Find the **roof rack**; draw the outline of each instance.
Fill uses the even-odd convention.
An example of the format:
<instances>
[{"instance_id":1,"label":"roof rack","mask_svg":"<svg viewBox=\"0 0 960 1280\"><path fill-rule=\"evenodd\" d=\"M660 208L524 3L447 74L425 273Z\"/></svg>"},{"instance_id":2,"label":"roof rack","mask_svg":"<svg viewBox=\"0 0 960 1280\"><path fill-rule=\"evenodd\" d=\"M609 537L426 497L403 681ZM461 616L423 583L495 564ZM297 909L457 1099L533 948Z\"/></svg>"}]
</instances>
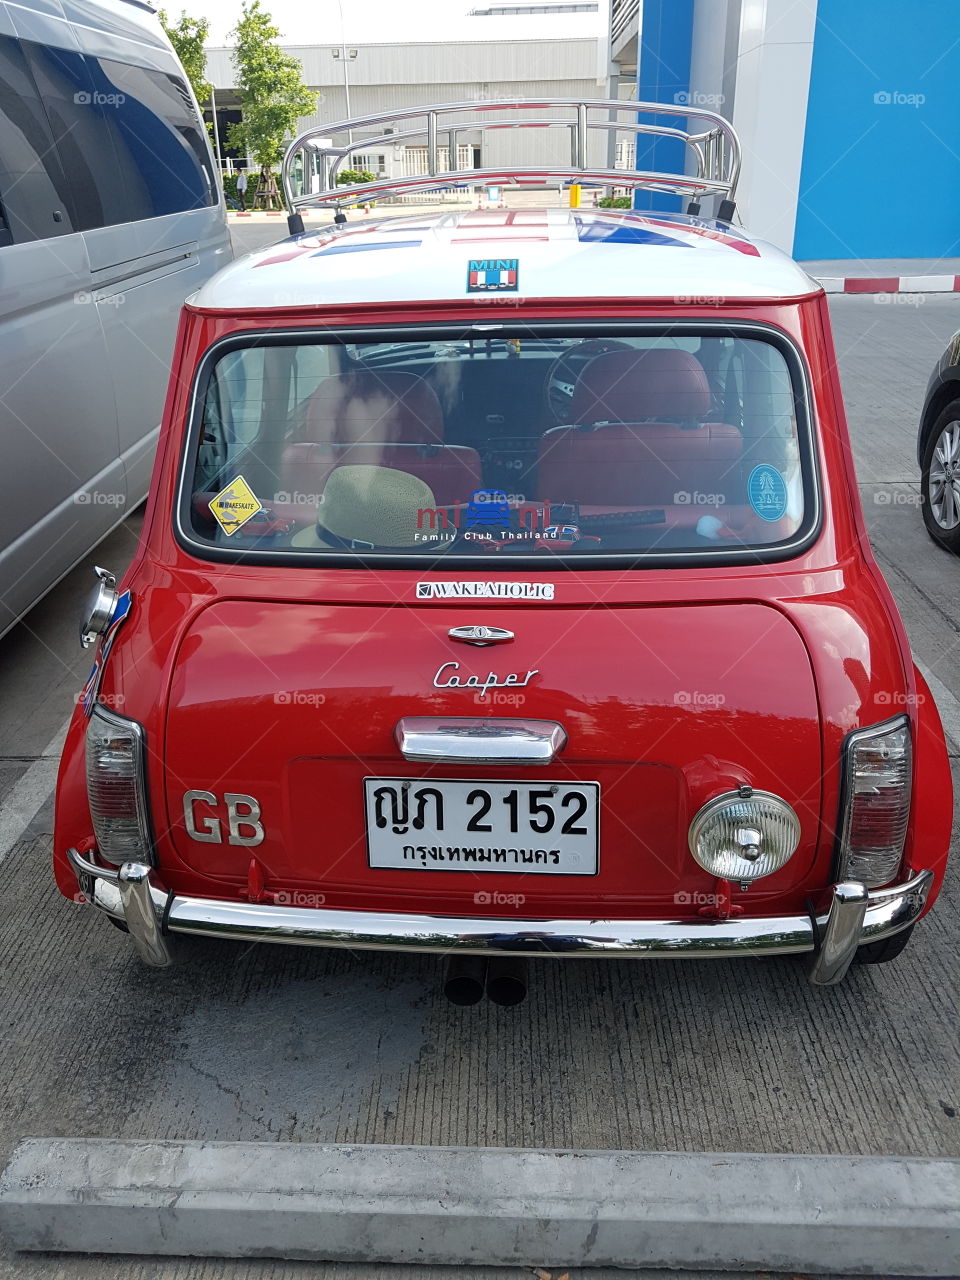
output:
<instances>
[{"instance_id":1,"label":"roof rack","mask_svg":"<svg viewBox=\"0 0 960 1280\"><path fill-rule=\"evenodd\" d=\"M346 221L340 205L361 203L368 198L455 185L537 185L577 183L645 189L691 196L686 212L698 215L703 196L717 196L717 220L732 221L741 156L739 140L730 122L714 112L682 105L633 101L561 98L513 99L442 103L312 126L292 140L283 159L281 178L291 233L303 231L302 208L335 205L337 223ZM516 128L567 129L570 136L571 164L524 167L459 169L441 165L441 145L446 147L447 159L455 166L461 134ZM632 169L591 168L588 163L588 140L591 129L613 134L641 135L677 139L684 144L685 166L691 173ZM338 186L337 175L354 154L413 140L426 141L427 173ZM571 118L510 118L510 113L536 111L566 109ZM307 173L312 190L295 190L296 157L302 155L299 187ZM686 129L661 122L663 116L687 123ZM379 129L379 133L355 139L354 132ZM412 128L397 129L400 122L413 122ZM332 145L337 135L345 135L341 145ZM647 122L643 117L660 117L661 121Z\"/></svg>"}]
</instances>

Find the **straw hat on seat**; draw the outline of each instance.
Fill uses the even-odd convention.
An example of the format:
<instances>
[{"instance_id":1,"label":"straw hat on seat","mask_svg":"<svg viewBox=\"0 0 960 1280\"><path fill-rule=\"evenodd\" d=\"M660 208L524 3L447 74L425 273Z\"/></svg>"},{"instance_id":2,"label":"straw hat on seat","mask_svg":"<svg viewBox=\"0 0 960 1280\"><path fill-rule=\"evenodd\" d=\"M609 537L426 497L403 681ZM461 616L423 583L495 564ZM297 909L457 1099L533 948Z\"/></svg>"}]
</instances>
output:
<instances>
[{"instance_id":1,"label":"straw hat on seat","mask_svg":"<svg viewBox=\"0 0 960 1280\"><path fill-rule=\"evenodd\" d=\"M366 465L346 465L337 468L329 475L323 493L317 525L294 534L291 545L299 547L346 550L436 550L438 545L423 534L433 526L434 518L425 523L422 512L435 510L435 497L429 486L416 476L390 468Z\"/></svg>"}]
</instances>

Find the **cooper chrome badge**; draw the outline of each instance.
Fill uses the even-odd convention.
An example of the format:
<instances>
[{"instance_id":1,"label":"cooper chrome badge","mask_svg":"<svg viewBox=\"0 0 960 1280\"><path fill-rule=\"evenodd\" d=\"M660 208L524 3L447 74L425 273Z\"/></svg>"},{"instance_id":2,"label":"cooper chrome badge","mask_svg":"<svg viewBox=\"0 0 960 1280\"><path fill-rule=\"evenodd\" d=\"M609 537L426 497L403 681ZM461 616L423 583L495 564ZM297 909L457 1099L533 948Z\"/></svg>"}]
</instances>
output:
<instances>
[{"instance_id":1,"label":"cooper chrome badge","mask_svg":"<svg viewBox=\"0 0 960 1280\"><path fill-rule=\"evenodd\" d=\"M491 670L485 678L476 675L460 676L460 662L452 661L442 664L434 676L433 683L434 687L440 689L461 689L473 691L477 698L483 701L489 689L521 688L525 686L539 673L538 669L527 670L524 674L516 673L509 673L502 678Z\"/></svg>"}]
</instances>

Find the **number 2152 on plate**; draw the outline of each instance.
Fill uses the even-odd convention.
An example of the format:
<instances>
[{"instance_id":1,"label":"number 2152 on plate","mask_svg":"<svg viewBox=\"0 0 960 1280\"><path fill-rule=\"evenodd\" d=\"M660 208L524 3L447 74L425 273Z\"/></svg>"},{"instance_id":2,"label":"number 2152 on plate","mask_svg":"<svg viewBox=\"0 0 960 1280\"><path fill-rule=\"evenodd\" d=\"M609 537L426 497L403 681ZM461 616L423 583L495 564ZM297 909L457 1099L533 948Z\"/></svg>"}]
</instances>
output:
<instances>
[{"instance_id":1,"label":"number 2152 on plate","mask_svg":"<svg viewBox=\"0 0 960 1280\"><path fill-rule=\"evenodd\" d=\"M593 875L597 874L599 790L598 783L516 782L436 779L366 778L364 782L368 855L370 867L561 875Z\"/></svg>"}]
</instances>

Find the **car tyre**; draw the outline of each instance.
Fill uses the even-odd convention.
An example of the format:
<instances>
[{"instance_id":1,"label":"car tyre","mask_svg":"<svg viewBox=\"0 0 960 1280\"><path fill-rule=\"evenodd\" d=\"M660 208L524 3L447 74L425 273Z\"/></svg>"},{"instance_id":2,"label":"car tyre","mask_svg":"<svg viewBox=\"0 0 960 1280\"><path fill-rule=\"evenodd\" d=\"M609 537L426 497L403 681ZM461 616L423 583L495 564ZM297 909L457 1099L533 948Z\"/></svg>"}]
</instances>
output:
<instances>
[{"instance_id":1,"label":"car tyre","mask_svg":"<svg viewBox=\"0 0 960 1280\"><path fill-rule=\"evenodd\" d=\"M911 926L893 935L859 947L854 955L854 964L878 964L887 963L897 958L907 946L916 925Z\"/></svg>"},{"instance_id":2,"label":"car tyre","mask_svg":"<svg viewBox=\"0 0 960 1280\"><path fill-rule=\"evenodd\" d=\"M925 525L930 536L940 545L956 554L960 554L960 399L946 406L936 419L924 449L921 477L922 512Z\"/></svg>"}]
</instances>

